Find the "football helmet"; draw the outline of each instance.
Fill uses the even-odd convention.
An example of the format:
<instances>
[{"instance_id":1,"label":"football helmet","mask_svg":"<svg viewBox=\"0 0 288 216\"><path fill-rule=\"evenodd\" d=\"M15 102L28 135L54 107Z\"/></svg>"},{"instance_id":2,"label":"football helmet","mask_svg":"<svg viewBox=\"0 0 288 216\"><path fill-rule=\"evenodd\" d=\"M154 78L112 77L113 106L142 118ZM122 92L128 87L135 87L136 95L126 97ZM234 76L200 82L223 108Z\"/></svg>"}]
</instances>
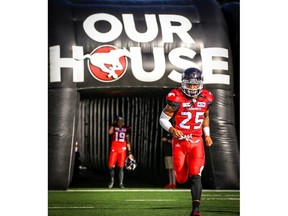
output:
<instances>
[{"instance_id":1,"label":"football helmet","mask_svg":"<svg viewBox=\"0 0 288 216\"><path fill-rule=\"evenodd\" d=\"M199 69L195 68L188 68L182 72L182 79L181 88L184 94L188 96L188 97L192 97L197 96L202 92L203 88L204 77L202 72Z\"/></svg>"},{"instance_id":2,"label":"football helmet","mask_svg":"<svg viewBox=\"0 0 288 216\"><path fill-rule=\"evenodd\" d=\"M123 127L124 123L124 119L121 115L117 115L119 116L116 116L114 124L116 126Z\"/></svg>"},{"instance_id":3,"label":"football helmet","mask_svg":"<svg viewBox=\"0 0 288 216\"><path fill-rule=\"evenodd\" d=\"M137 166L136 160L133 158L127 157L125 161L125 168L129 171L133 171Z\"/></svg>"},{"instance_id":4,"label":"football helmet","mask_svg":"<svg viewBox=\"0 0 288 216\"><path fill-rule=\"evenodd\" d=\"M117 115L119 116L116 116L115 121L124 120L124 119L121 115Z\"/></svg>"}]
</instances>

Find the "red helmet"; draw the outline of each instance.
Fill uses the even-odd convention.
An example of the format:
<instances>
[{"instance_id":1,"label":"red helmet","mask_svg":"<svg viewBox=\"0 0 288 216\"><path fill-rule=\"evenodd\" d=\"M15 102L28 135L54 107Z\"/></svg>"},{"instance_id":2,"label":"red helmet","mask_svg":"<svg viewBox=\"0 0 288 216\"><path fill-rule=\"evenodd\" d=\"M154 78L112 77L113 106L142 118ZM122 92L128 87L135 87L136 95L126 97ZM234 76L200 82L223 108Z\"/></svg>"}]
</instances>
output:
<instances>
[{"instance_id":1,"label":"red helmet","mask_svg":"<svg viewBox=\"0 0 288 216\"><path fill-rule=\"evenodd\" d=\"M192 97L197 96L201 93L203 89L203 85L204 79L203 74L199 69L195 68L187 68L187 69L183 71L182 78L181 88L184 94L188 96L188 97Z\"/></svg>"}]
</instances>

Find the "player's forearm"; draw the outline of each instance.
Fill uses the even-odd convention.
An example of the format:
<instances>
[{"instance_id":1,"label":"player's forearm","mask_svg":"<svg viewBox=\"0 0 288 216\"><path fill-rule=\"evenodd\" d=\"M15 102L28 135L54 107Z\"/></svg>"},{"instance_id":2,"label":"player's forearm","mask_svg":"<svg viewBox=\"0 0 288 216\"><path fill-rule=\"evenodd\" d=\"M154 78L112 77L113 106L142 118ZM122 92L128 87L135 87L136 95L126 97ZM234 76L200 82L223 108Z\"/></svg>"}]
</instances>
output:
<instances>
[{"instance_id":1,"label":"player's forearm","mask_svg":"<svg viewBox=\"0 0 288 216\"><path fill-rule=\"evenodd\" d=\"M209 112L206 112L204 116L203 124L202 127L204 128L205 127L209 127L210 123Z\"/></svg>"},{"instance_id":2,"label":"player's forearm","mask_svg":"<svg viewBox=\"0 0 288 216\"><path fill-rule=\"evenodd\" d=\"M172 126L173 127L170 127L169 131L173 136L177 138L181 138L183 136L183 132L180 130L178 130Z\"/></svg>"},{"instance_id":3,"label":"player's forearm","mask_svg":"<svg viewBox=\"0 0 288 216\"><path fill-rule=\"evenodd\" d=\"M132 154L131 146L130 143L127 143L127 149L128 155Z\"/></svg>"},{"instance_id":4,"label":"player's forearm","mask_svg":"<svg viewBox=\"0 0 288 216\"><path fill-rule=\"evenodd\" d=\"M112 133L113 135L114 128L112 125L109 129L108 133L111 135Z\"/></svg>"}]
</instances>

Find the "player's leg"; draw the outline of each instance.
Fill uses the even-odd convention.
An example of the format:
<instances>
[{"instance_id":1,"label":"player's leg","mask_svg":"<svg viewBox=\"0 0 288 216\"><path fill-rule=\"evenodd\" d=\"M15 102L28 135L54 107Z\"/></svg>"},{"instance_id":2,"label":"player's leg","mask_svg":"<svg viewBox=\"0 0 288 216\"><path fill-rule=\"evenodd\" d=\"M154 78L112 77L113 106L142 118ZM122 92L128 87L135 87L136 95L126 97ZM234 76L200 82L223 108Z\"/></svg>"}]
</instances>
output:
<instances>
[{"instance_id":1,"label":"player's leg","mask_svg":"<svg viewBox=\"0 0 288 216\"><path fill-rule=\"evenodd\" d=\"M110 180L108 184L108 188L112 188L114 184L114 168L109 168L110 178Z\"/></svg>"},{"instance_id":2,"label":"player's leg","mask_svg":"<svg viewBox=\"0 0 288 216\"><path fill-rule=\"evenodd\" d=\"M123 179L124 181L124 168L122 167L123 168L119 168L119 186L120 188L124 188Z\"/></svg>"},{"instance_id":3,"label":"player's leg","mask_svg":"<svg viewBox=\"0 0 288 216\"><path fill-rule=\"evenodd\" d=\"M187 162L189 165L189 173L191 182L191 186L192 206L192 211L191 215L200 215L199 210L202 192L202 187L201 174L204 167L205 159L204 147L202 138L195 138L196 140L200 140L200 142L196 142L191 145L193 146L187 157Z\"/></svg>"},{"instance_id":4,"label":"player's leg","mask_svg":"<svg viewBox=\"0 0 288 216\"><path fill-rule=\"evenodd\" d=\"M119 175L119 186L120 188L124 188L124 183L123 185L124 177L124 168L126 156L126 150L122 150L118 155L118 159Z\"/></svg>"},{"instance_id":5,"label":"player's leg","mask_svg":"<svg viewBox=\"0 0 288 216\"><path fill-rule=\"evenodd\" d=\"M202 187L201 176L199 175L194 175L190 177L191 181L191 188L192 206L192 215L196 212L200 212L199 208L200 206L201 197L202 193Z\"/></svg>"},{"instance_id":6,"label":"player's leg","mask_svg":"<svg viewBox=\"0 0 288 216\"><path fill-rule=\"evenodd\" d=\"M174 169L173 160L172 156L167 156L165 157L166 161L166 168L168 169L169 177L169 188L176 188L176 184L175 173Z\"/></svg>"},{"instance_id":7,"label":"player's leg","mask_svg":"<svg viewBox=\"0 0 288 216\"><path fill-rule=\"evenodd\" d=\"M176 188L177 187L176 182L175 173L174 168L170 170L172 182L172 188Z\"/></svg>"},{"instance_id":8,"label":"player's leg","mask_svg":"<svg viewBox=\"0 0 288 216\"><path fill-rule=\"evenodd\" d=\"M110 180L108 186L110 188L112 188L114 184L114 169L117 159L117 152L113 149L112 148L109 156L108 166L110 175Z\"/></svg>"},{"instance_id":9,"label":"player's leg","mask_svg":"<svg viewBox=\"0 0 288 216\"><path fill-rule=\"evenodd\" d=\"M169 159L170 162L168 163L172 166L169 166L170 179L171 179L172 188L176 188L176 180L174 167L173 162L173 160L172 155Z\"/></svg>"},{"instance_id":10,"label":"player's leg","mask_svg":"<svg viewBox=\"0 0 288 216\"><path fill-rule=\"evenodd\" d=\"M185 149L183 146L184 144L182 140L181 144L182 143L180 146L180 141L176 140L174 141L173 139L173 163L176 176L176 181L181 184L183 184L187 181L189 172L189 168L185 162L185 152L184 154ZM174 143L175 141L175 145Z\"/></svg>"},{"instance_id":11,"label":"player's leg","mask_svg":"<svg viewBox=\"0 0 288 216\"><path fill-rule=\"evenodd\" d=\"M173 162L172 156L165 156L164 159L165 164L165 168L168 172L169 182L164 188L174 188L176 187L175 178Z\"/></svg>"}]
</instances>

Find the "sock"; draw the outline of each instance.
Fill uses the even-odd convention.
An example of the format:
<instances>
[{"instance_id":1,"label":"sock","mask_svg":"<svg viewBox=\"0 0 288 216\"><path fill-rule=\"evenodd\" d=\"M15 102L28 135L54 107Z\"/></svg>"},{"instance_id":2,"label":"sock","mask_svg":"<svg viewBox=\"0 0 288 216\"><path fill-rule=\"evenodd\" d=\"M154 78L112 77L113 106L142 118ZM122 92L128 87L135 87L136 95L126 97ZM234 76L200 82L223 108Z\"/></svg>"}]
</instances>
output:
<instances>
[{"instance_id":1,"label":"sock","mask_svg":"<svg viewBox=\"0 0 288 216\"><path fill-rule=\"evenodd\" d=\"M125 169L121 168L119 170L119 184L123 184L124 174L124 170Z\"/></svg>"},{"instance_id":2,"label":"sock","mask_svg":"<svg viewBox=\"0 0 288 216\"><path fill-rule=\"evenodd\" d=\"M176 178L174 170L172 170L172 184L176 185Z\"/></svg>"},{"instance_id":3,"label":"sock","mask_svg":"<svg viewBox=\"0 0 288 216\"><path fill-rule=\"evenodd\" d=\"M108 170L110 171L110 175L111 181L115 182L114 181L114 170L115 169L111 168Z\"/></svg>"},{"instance_id":4,"label":"sock","mask_svg":"<svg viewBox=\"0 0 288 216\"><path fill-rule=\"evenodd\" d=\"M193 202L192 203L192 212L199 211L200 202L202 193L202 187L201 176L199 175L194 175L196 176L191 176L191 194Z\"/></svg>"},{"instance_id":5,"label":"sock","mask_svg":"<svg viewBox=\"0 0 288 216\"><path fill-rule=\"evenodd\" d=\"M172 170L169 169L169 184L174 184L173 181L173 175Z\"/></svg>"}]
</instances>

